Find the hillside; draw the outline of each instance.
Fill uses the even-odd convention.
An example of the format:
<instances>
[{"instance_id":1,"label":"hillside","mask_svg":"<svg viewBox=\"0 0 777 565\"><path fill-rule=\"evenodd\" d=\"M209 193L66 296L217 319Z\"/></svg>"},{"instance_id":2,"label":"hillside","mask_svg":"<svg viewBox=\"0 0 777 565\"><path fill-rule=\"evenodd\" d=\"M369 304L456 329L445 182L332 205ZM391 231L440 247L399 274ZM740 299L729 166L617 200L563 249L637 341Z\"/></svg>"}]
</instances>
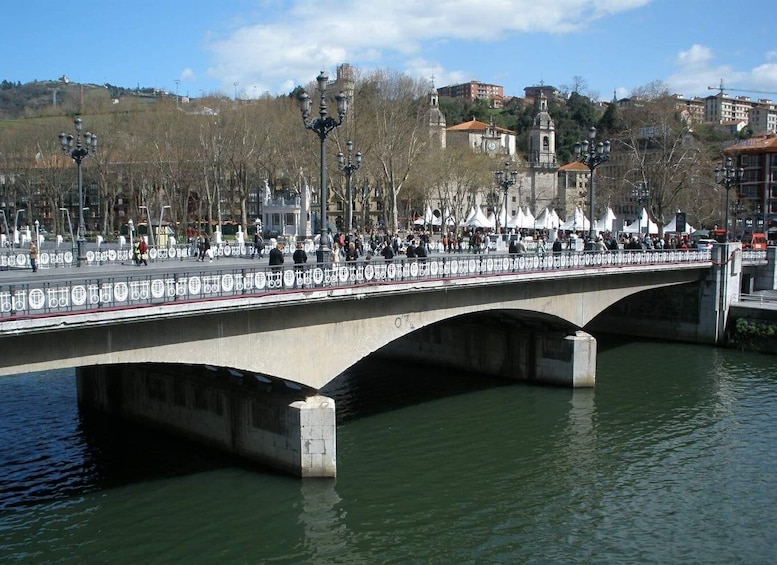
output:
<instances>
[{"instance_id":1,"label":"hillside","mask_svg":"<svg viewBox=\"0 0 777 565\"><path fill-rule=\"evenodd\" d=\"M109 84L101 85L72 83L64 77L57 80L36 81L24 84L3 80L0 84L0 121L52 115L58 115L77 112L87 100L99 100L101 104L110 104L111 100L131 96L146 98L158 98L170 95L166 92L148 88L140 88L132 89L114 86Z\"/></svg>"}]
</instances>

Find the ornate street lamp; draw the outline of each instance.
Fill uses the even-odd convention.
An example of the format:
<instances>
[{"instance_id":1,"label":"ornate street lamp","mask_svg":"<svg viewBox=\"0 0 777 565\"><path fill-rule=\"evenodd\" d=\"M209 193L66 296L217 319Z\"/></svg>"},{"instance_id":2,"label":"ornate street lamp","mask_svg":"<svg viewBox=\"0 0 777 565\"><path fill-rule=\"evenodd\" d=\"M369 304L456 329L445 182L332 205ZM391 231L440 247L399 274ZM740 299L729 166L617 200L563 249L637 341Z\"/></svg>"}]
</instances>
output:
<instances>
[{"instance_id":1,"label":"ornate street lamp","mask_svg":"<svg viewBox=\"0 0 777 565\"><path fill-rule=\"evenodd\" d=\"M744 177L744 169L741 167L734 167L732 157L727 157L725 161L725 166L717 167L714 169L716 182L724 186L726 190L725 219L725 243L729 242L729 207L730 190L732 186L738 186Z\"/></svg>"},{"instance_id":2,"label":"ornate street lamp","mask_svg":"<svg viewBox=\"0 0 777 565\"><path fill-rule=\"evenodd\" d=\"M581 142L576 142L574 146L574 154L576 159L587 166L590 170L589 187L589 198L590 220L589 239L594 240L596 237L595 218L594 220L595 201L594 172L597 167L603 163L609 161L611 145L609 140L602 142L596 143L596 128L591 126L588 131L588 139Z\"/></svg>"},{"instance_id":3,"label":"ornate street lamp","mask_svg":"<svg viewBox=\"0 0 777 565\"><path fill-rule=\"evenodd\" d=\"M645 238L649 237L650 212L649 214L650 202L650 191L648 181L639 182L636 187L632 189L632 197L637 203L639 207L639 221L641 226L643 203L647 202L648 206L647 219L645 231Z\"/></svg>"},{"instance_id":4,"label":"ornate street lamp","mask_svg":"<svg viewBox=\"0 0 777 565\"><path fill-rule=\"evenodd\" d=\"M352 158L353 142L349 139L346 143L347 155L347 160L342 151L338 153L337 157L339 169L344 172L346 179L346 190L348 202L346 225L349 232L353 229L353 199L351 179L353 173L360 168L362 161L362 155L360 151L355 154L355 162Z\"/></svg>"},{"instance_id":5,"label":"ornate street lamp","mask_svg":"<svg viewBox=\"0 0 777 565\"><path fill-rule=\"evenodd\" d=\"M496 171L495 176L497 184L504 190L504 205L505 225L503 226L505 235L507 232L508 210L508 188L516 183L518 176L518 171L510 171L510 162L505 162L504 171ZM497 220L499 219L497 214Z\"/></svg>"},{"instance_id":6,"label":"ornate street lamp","mask_svg":"<svg viewBox=\"0 0 777 565\"><path fill-rule=\"evenodd\" d=\"M69 231L70 236L71 240L71 250L75 250L75 245L76 245L73 231L70 213L70 209L61 206L60 211L66 214Z\"/></svg>"},{"instance_id":7,"label":"ornate street lamp","mask_svg":"<svg viewBox=\"0 0 777 565\"><path fill-rule=\"evenodd\" d=\"M331 251L328 245L327 224L327 212L328 194L326 180L325 158L326 154L325 145L328 134L342 124L347 112L347 97L341 92L335 96L338 115L337 120L327 115L326 100L326 90L328 77L323 70L316 78L320 95L319 117L309 119L312 102L307 93L303 91L298 98L304 126L318 135L320 140L320 198L321 218L319 247L317 251L317 263L329 263Z\"/></svg>"},{"instance_id":8,"label":"ornate street lamp","mask_svg":"<svg viewBox=\"0 0 777 565\"><path fill-rule=\"evenodd\" d=\"M745 211L745 207L743 202L739 198L732 204L733 220L733 228L735 232L742 232L745 230L740 230L740 222L739 216Z\"/></svg>"},{"instance_id":9,"label":"ornate street lamp","mask_svg":"<svg viewBox=\"0 0 777 565\"><path fill-rule=\"evenodd\" d=\"M87 131L82 142L82 120L78 115L74 121L76 132L76 136L62 132L58 135L63 152L74 160L77 166L78 176L79 223L77 229L77 237L76 241L77 249L77 266L81 267L86 263L85 250L85 224L83 212L84 208L82 171L81 163L90 153L92 154L97 151L98 136Z\"/></svg>"}]
</instances>

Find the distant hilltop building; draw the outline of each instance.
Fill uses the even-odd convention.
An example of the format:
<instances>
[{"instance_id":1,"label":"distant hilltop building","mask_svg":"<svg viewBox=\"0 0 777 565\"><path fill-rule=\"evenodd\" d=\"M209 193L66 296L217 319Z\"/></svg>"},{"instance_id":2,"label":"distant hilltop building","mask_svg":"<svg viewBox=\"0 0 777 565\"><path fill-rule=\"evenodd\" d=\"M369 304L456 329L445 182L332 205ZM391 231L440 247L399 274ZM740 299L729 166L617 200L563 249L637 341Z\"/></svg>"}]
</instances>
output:
<instances>
[{"instance_id":1,"label":"distant hilltop building","mask_svg":"<svg viewBox=\"0 0 777 565\"><path fill-rule=\"evenodd\" d=\"M504 90L503 86L483 83L476 81L471 81L467 83L446 86L437 89L439 95L447 97L471 100L487 100L492 108L501 108L504 100Z\"/></svg>"},{"instance_id":2,"label":"distant hilltop building","mask_svg":"<svg viewBox=\"0 0 777 565\"><path fill-rule=\"evenodd\" d=\"M70 82L70 80L68 76L66 75L64 75L58 79L65 84L69 84Z\"/></svg>"}]
</instances>

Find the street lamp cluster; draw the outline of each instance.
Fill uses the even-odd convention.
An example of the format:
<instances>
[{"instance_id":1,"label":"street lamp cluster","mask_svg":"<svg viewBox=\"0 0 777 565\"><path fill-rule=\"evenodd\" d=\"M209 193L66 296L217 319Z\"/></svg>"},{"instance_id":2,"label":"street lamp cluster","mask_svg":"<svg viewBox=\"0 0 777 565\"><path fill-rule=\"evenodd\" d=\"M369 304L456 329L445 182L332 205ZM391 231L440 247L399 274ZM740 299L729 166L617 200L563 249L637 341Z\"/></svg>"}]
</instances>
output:
<instances>
[{"instance_id":1,"label":"street lamp cluster","mask_svg":"<svg viewBox=\"0 0 777 565\"><path fill-rule=\"evenodd\" d=\"M348 103L346 96L341 92L335 96L338 115L338 119L328 116L326 104L326 96L328 77L323 70L316 79L320 96L319 117L309 119L312 102L310 97L304 90L298 98L304 126L318 135L320 140L320 210L321 220L319 246L317 252L317 262L321 263L328 262L330 258L331 250L328 245L327 224L327 215L328 195L325 164L326 151L325 146L328 134L342 124L346 115Z\"/></svg>"},{"instance_id":2,"label":"street lamp cluster","mask_svg":"<svg viewBox=\"0 0 777 565\"><path fill-rule=\"evenodd\" d=\"M595 204L594 172L597 167L603 163L608 161L610 157L611 144L609 140L602 142L596 143L596 136L597 132L595 127L591 126L588 131L588 139L575 143L574 148L574 154L576 159L587 166L590 170L589 187L589 205L590 215L589 219L590 223L589 236L592 240L596 238L596 231L594 214Z\"/></svg>"},{"instance_id":3,"label":"street lamp cluster","mask_svg":"<svg viewBox=\"0 0 777 565\"><path fill-rule=\"evenodd\" d=\"M346 230L349 231L353 229L353 199L351 179L353 173L360 168L362 161L362 155L360 151L355 154L355 160L352 159L353 143L350 139L346 143L347 157L340 151L337 156L339 170L344 172L346 179L346 190L348 201L346 225Z\"/></svg>"},{"instance_id":4,"label":"street lamp cluster","mask_svg":"<svg viewBox=\"0 0 777 565\"><path fill-rule=\"evenodd\" d=\"M744 169L741 167L734 167L732 157L727 157L723 166L714 168L715 178L717 183L725 187L726 191L725 216L725 242L729 242L729 215L730 189L734 186L738 186L744 178Z\"/></svg>"},{"instance_id":5,"label":"street lamp cluster","mask_svg":"<svg viewBox=\"0 0 777 565\"><path fill-rule=\"evenodd\" d=\"M510 163L506 162L503 171L496 171L495 176L497 184L504 190L504 216L505 218L504 233L507 233L508 209L508 192L510 187L516 183L518 176L518 171L514 170L510 172Z\"/></svg>"},{"instance_id":6,"label":"street lamp cluster","mask_svg":"<svg viewBox=\"0 0 777 565\"><path fill-rule=\"evenodd\" d=\"M82 171L82 161L89 155L94 153L97 149L98 140L96 135L87 131L82 138L82 121L80 117L76 117L74 121L76 132L76 136L62 132L58 135L63 152L70 157L76 162L78 175L78 189L79 223L77 229L77 237L76 241L77 249L77 266L82 266L86 263L85 250L85 236L84 205Z\"/></svg>"},{"instance_id":7,"label":"street lamp cluster","mask_svg":"<svg viewBox=\"0 0 777 565\"><path fill-rule=\"evenodd\" d=\"M644 181L637 184L637 185L632 191L632 197L637 203L639 207L638 213L640 225L641 225L642 217L643 203L647 202L649 211L650 205L650 191L648 182ZM645 235L646 239L649 235L650 219L650 214L648 210L646 220Z\"/></svg>"}]
</instances>

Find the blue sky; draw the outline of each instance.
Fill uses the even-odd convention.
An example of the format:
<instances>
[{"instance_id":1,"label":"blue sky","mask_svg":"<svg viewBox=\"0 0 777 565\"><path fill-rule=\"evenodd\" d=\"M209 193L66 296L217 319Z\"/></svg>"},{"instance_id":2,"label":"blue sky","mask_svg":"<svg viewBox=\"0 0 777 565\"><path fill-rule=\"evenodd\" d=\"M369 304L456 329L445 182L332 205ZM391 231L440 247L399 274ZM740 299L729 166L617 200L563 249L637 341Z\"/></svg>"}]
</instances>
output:
<instances>
[{"instance_id":1,"label":"blue sky","mask_svg":"<svg viewBox=\"0 0 777 565\"><path fill-rule=\"evenodd\" d=\"M542 82L559 87L572 85L576 76L585 80L588 94L604 99L628 96L635 87L662 80L672 92L705 97L723 79L731 94L777 100L777 48L772 1L750 0L739 4L714 0L443 0L432 2L413 0L316 0L104 0L75 3L40 0L5 3L1 11L4 23L0 53L0 80L27 82L68 76L75 82L158 88L194 97L215 92L246 98L287 93L296 85L308 85L322 69L332 75L339 64L346 61L364 74L375 68L391 68L442 86L473 80L505 86L505 94L522 96L524 87Z\"/></svg>"}]
</instances>

